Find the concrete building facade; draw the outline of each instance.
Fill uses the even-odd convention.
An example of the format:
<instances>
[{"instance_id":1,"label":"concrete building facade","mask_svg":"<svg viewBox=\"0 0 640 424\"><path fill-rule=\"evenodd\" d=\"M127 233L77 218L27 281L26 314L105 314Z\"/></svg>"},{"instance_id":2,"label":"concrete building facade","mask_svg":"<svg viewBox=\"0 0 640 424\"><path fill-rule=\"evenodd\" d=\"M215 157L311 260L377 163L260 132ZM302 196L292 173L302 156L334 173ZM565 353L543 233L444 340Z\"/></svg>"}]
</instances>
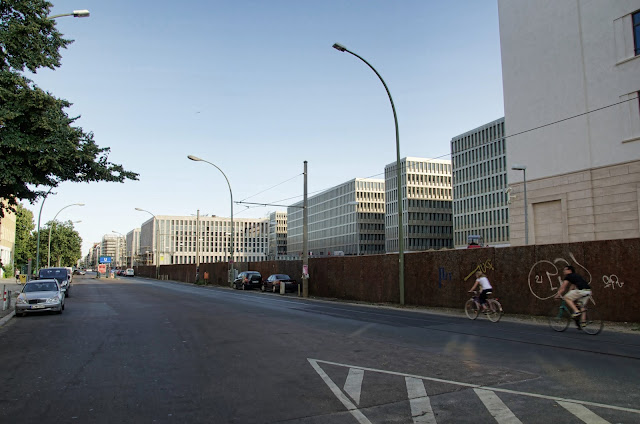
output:
<instances>
[{"instance_id":1,"label":"concrete building facade","mask_svg":"<svg viewBox=\"0 0 640 424\"><path fill-rule=\"evenodd\" d=\"M135 228L127 233L125 238L126 252L125 259L127 267L131 267L143 264L139 256L140 246L140 228Z\"/></svg>"},{"instance_id":2,"label":"concrete building facade","mask_svg":"<svg viewBox=\"0 0 640 424\"><path fill-rule=\"evenodd\" d=\"M512 245L523 245L527 235L529 244L539 244L640 237L640 106L638 98L640 87L640 0L593 1L517 0L498 0L499 11L508 167L516 165L526 166L526 171L509 170L509 183L517 197L510 205L510 240ZM528 203L525 206L523 196L525 171ZM525 232L525 207L528 228Z\"/></svg>"},{"instance_id":3,"label":"concrete building facade","mask_svg":"<svg viewBox=\"0 0 640 424\"><path fill-rule=\"evenodd\" d=\"M308 230L310 255L314 256L379 254L384 253L384 217L385 205L384 181L379 179L356 178L308 198L309 215ZM288 219L287 239L289 255L300 257L302 253L303 215L302 201L288 207L287 213Z\"/></svg>"},{"instance_id":4,"label":"concrete building facade","mask_svg":"<svg viewBox=\"0 0 640 424\"><path fill-rule=\"evenodd\" d=\"M126 253L125 238L116 234L105 234L102 239L101 244L101 256L108 256L112 258L110 266L113 268L120 268L126 266Z\"/></svg>"},{"instance_id":5,"label":"concrete building facade","mask_svg":"<svg viewBox=\"0 0 640 424\"><path fill-rule=\"evenodd\" d=\"M16 226L16 217L15 213L5 209L4 213L4 217L0 218L0 259L3 266L14 266L15 248Z\"/></svg>"},{"instance_id":6,"label":"concrete building facade","mask_svg":"<svg viewBox=\"0 0 640 424\"><path fill-rule=\"evenodd\" d=\"M287 254L287 212L273 212L269 214L269 231L268 254L269 260L276 260L280 258L286 258Z\"/></svg>"},{"instance_id":7,"label":"concrete building facade","mask_svg":"<svg viewBox=\"0 0 640 424\"><path fill-rule=\"evenodd\" d=\"M230 218L218 217L204 217L200 216L198 225L196 216L156 216L143 223L140 229L140 242L138 255L145 264L155 264L157 259L160 265L173 264L197 264L196 253L198 251L199 263L226 262L230 256L232 232ZM235 262L262 261L266 260L268 251L269 222L267 218L234 218L234 253L233 257ZM196 232L199 227L199 238Z\"/></svg>"},{"instance_id":8,"label":"concrete building facade","mask_svg":"<svg viewBox=\"0 0 640 424\"><path fill-rule=\"evenodd\" d=\"M487 246L505 246L509 244L509 194L507 182L506 140L504 136L504 117L455 137L451 141L453 189L453 212L454 246L459 249L467 246L468 235L480 235Z\"/></svg>"},{"instance_id":9,"label":"concrete building facade","mask_svg":"<svg viewBox=\"0 0 640 424\"><path fill-rule=\"evenodd\" d=\"M409 157L404 157L401 161L404 243L404 251L417 251L433 249L452 248L453 244L451 161L445 160ZM398 252L399 248L398 213L398 199L396 161L385 166L385 229L386 253Z\"/></svg>"}]
</instances>

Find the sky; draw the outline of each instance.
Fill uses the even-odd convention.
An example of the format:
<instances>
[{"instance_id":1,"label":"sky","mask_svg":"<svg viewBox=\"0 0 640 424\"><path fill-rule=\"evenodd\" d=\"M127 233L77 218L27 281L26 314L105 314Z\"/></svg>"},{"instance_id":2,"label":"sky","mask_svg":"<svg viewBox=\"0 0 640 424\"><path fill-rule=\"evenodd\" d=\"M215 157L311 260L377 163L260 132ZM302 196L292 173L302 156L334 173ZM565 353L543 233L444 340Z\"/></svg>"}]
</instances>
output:
<instances>
[{"instance_id":1,"label":"sky","mask_svg":"<svg viewBox=\"0 0 640 424\"><path fill-rule=\"evenodd\" d=\"M110 148L109 160L139 174L139 180L120 183L61 183L42 206L41 227L58 213L57 221L72 220L83 241L82 256L106 234L127 233L151 217L134 209L143 208L157 215L230 215L229 188L221 172L205 162L190 161L186 155L195 155L216 164L228 177L235 201L288 205L303 199L303 162L308 160L308 190L311 195L356 178L383 178L385 165L396 161L395 127L389 99L377 75L356 57L331 48L336 41L366 59L383 77L394 99L398 120L401 156L449 159L451 138L504 116L497 0L343 0L168 1L158 0L54 0L51 15L86 8L92 15L87 18L57 18L57 29L74 42L62 51L62 66L54 71L45 69L30 77L39 87L74 104L67 111L86 132L93 132L98 146ZM234 218L260 218L286 207L234 204ZM24 204L37 220L42 201ZM86 206L65 207L78 202Z\"/></svg>"}]
</instances>

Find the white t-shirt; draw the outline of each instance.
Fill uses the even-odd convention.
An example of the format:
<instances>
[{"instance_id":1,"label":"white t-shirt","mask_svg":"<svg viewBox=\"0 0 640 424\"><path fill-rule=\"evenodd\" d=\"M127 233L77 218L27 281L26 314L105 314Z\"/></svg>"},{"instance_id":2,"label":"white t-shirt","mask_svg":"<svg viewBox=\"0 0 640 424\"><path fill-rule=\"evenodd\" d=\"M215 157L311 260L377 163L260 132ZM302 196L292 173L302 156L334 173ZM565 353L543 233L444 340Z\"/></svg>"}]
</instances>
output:
<instances>
[{"instance_id":1,"label":"white t-shirt","mask_svg":"<svg viewBox=\"0 0 640 424\"><path fill-rule=\"evenodd\" d=\"M492 287L487 277L481 277L477 279L478 283L479 283L483 290L492 289Z\"/></svg>"}]
</instances>

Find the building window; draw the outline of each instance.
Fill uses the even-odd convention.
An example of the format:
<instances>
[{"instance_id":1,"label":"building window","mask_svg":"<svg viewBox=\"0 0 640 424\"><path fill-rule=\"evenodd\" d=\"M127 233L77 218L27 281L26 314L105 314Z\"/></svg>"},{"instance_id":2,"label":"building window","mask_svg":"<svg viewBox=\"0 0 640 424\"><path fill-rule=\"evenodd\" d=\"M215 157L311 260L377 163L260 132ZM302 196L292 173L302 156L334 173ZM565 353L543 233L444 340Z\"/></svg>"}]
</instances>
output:
<instances>
[{"instance_id":1,"label":"building window","mask_svg":"<svg viewBox=\"0 0 640 424\"><path fill-rule=\"evenodd\" d=\"M635 56L640 55L640 10L632 15L633 29L634 36Z\"/></svg>"}]
</instances>

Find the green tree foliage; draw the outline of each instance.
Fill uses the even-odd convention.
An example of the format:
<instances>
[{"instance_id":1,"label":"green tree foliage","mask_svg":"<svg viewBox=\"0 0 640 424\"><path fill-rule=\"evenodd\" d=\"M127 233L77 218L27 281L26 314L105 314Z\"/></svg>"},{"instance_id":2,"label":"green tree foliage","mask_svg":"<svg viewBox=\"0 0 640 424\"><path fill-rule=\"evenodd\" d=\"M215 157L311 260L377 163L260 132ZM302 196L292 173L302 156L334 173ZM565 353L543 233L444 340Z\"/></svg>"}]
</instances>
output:
<instances>
[{"instance_id":1,"label":"green tree foliage","mask_svg":"<svg viewBox=\"0 0 640 424\"><path fill-rule=\"evenodd\" d=\"M42 0L1 0L0 5L0 149L2 156L0 163L0 199L8 199L0 202L0 217L8 207L15 207L18 200L24 199L33 203L47 192L37 187L56 187L63 181L83 182L100 181L123 182L128 179L136 180L139 175L107 160L110 148L101 148L95 143L93 134L73 125L79 117L69 117L65 110L72 104L41 89L23 75L25 69L34 73L42 67L54 69L60 66L60 50L70 44L55 27L55 20L47 19L52 4Z\"/></svg>"},{"instance_id":2,"label":"green tree foliage","mask_svg":"<svg viewBox=\"0 0 640 424\"><path fill-rule=\"evenodd\" d=\"M74 266L81 257L81 246L82 240L79 234L74 228L73 224L70 220L63 223L51 221L47 223L46 227L41 229L42 232L41 237L41 266L45 267L49 261L51 266ZM51 258L48 262L49 230L51 230Z\"/></svg>"},{"instance_id":3,"label":"green tree foliage","mask_svg":"<svg viewBox=\"0 0 640 424\"><path fill-rule=\"evenodd\" d=\"M35 227L33 213L19 204L16 206L16 225L15 248L15 258L14 260L17 267L21 267L27 264L30 257L35 261L36 253L35 239L33 237L33 231Z\"/></svg>"}]
</instances>

